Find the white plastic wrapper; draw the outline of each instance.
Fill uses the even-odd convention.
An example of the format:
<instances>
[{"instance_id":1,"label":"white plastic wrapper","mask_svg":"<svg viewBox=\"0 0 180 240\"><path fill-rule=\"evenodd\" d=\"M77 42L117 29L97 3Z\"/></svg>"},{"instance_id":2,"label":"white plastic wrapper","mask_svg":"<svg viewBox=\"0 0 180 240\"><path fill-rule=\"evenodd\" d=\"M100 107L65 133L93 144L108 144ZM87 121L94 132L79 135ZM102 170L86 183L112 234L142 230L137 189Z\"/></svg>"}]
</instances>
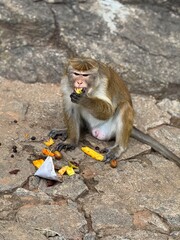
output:
<instances>
[{"instance_id":1,"label":"white plastic wrapper","mask_svg":"<svg viewBox=\"0 0 180 240\"><path fill-rule=\"evenodd\" d=\"M42 178L58 181L59 181L59 179L55 171L52 157L50 156L49 156L45 159L44 163L41 166L35 173L35 174L33 175L38 176Z\"/></svg>"}]
</instances>

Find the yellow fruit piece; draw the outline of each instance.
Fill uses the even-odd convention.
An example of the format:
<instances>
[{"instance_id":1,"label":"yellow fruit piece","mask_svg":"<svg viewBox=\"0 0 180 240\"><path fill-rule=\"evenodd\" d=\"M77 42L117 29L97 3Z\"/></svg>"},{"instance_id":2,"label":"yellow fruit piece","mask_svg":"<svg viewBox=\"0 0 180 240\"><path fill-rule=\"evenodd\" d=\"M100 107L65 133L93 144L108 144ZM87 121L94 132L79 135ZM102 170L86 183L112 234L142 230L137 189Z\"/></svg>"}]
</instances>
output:
<instances>
[{"instance_id":1,"label":"yellow fruit piece","mask_svg":"<svg viewBox=\"0 0 180 240\"><path fill-rule=\"evenodd\" d=\"M64 166L57 172L61 175L65 175L64 174L67 170L68 166Z\"/></svg>"},{"instance_id":2,"label":"yellow fruit piece","mask_svg":"<svg viewBox=\"0 0 180 240\"><path fill-rule=\"evenodd\" d=\"M49 140L44 142L44 144L48 147L54 144L54 141L51 137Z\"/></svg>"},{"instance_id":3,"label":"yellow fruit piece","mask_svg":"<svg viewBox=\"0 0 180 240\"><path fill-rule=\"evenodd\" d=\"M104 156L101 154L88 147L82 147L81 150L88 155L96 160L101 161L105 160L104 159Z\"/></svg>"},{"instance_id":4,"label":"yellow fruit piece","mask_svg":"<svg viewBox=\"0 0 180 240\"><path fill-rule=\"evenodd\" d=\"M83 89L84 88L75 88L75 92L78 94L81 94Z\"/></svg>"},{"instance_id":5,"label":"yellow fruit piece","mask_svg":"<svg viewBox=\"0 0 180 240\"><path fill-rule=\"evenodd\" d=\"M40 168L41 166L44 162L44 160L42 159L37 159L39 160L35 160L32 162L33 164L36 168Z\"/></svg>"},{"instance_id":6,"label":"yellow fruit piece","mask_svg":"<svg viewBox=\"0 0 180 240\"><path fill-rule=\"evenodd\" d=\"M66 173L70 176L74 175L75 173L74 169L70 166L64 166L57 172L61 175L64 175Z\"/></svg>"},{"instance_id":7,"label":"yellow fruit piece","mask_svg":"<svg viewBox=\"0 0 180 240\"><path fill-rule=\"evenodd\" d=\"M69 176L71 176L75 174L74 168L73 170L73 167L68 166L66 170L66 171Z\"/></svg>"}]
</instances>

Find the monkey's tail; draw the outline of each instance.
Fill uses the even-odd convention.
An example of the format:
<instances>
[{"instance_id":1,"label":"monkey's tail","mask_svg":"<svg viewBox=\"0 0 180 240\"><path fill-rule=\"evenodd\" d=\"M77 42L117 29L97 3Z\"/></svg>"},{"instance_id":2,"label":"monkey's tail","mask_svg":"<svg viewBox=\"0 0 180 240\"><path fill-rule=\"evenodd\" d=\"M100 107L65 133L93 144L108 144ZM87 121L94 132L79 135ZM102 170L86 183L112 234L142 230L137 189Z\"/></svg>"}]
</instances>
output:
<instances>
[{"instance_id":1,"label":"monkey's tail","mask_svg":"<svg viewBox=\"0 0 180 240\"><path fill-rule=\"evenodd\" d=\"M135 127L133 127L132 131L131 136L139 141L149 145L156 151L160 153L161 155L170 160L173 161L180 167L180 158L173 153L169 150L167 148L152 137L149 135L144 133Z\"/></svg>"}]
</instances>

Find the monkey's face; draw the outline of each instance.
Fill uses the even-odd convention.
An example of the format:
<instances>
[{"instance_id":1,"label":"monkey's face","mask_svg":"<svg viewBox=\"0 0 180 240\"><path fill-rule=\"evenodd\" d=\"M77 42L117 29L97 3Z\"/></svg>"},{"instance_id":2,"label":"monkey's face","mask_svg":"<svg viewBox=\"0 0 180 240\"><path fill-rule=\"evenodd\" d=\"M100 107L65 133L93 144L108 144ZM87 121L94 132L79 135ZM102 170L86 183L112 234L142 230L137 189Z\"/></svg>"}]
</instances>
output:
<instances>
[{"instance_id":1,"label":"monkey's face","mask_svg":"<svg viewBox=\"0 0 180 240\"><path fill-rule=\"evenodd\" d=\"M92 68L92 66L88 66L88 63L86 62L83 64L78 62L78 63L75 67L70 65L68 68L68 74L69 84L73 91L74 90L79 89L84 90L82 91L87 93L85 94L89 94L92 90L93 89L95 89L98 84L98 81L96 81L98 73L98 68Z\"/></svg>"},{"instance_id":2,"label":"monkey's face","mask_svg":"<svg viewBox=\"0 0 180 240\"><path fill-rule=\"evenodd\" d=\"M72 73L71 71L71 80L72 78L71 84L73 89L83 89L86 93L90 89L93 84L93 77L90 73L77 71L73 71Z\"/></svg>"},{"instance_id":3,"label":"monkey's face","mask_svg":"<svg viewBox=\"0 0 180 240\"><path fill-rule=\"evenodd\" d=\"M88 86L89 74L83 73L85 72L79 72L75 71L71 74L73 75L74 87L75 88L87 88Z\"/></svg>"}]
</instances>

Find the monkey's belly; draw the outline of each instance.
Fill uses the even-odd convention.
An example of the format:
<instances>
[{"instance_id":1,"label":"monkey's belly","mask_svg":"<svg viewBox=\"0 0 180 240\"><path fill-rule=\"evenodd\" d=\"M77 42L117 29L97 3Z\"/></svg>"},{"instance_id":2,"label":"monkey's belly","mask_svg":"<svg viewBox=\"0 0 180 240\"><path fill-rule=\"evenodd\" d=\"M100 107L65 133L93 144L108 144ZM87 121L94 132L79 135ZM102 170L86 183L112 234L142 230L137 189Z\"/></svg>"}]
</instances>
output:
<instances>
[{"instance_id":1,"label":"monkey's belly","mask_svg":"<svg viewBox=\"0 0 180 240\"><path fill-rule=\"evenodd\" d=\"M113 119L109 119L108 121L100 121L97 125L93 126L92 126L91 130L91 134L96 138L100 140L109 140L115 136L115 124L113 124Z\"/></svg>"},{"instance_id":2,"label":"monkey's belly","mask_svg":"<svg viewBox=\"0 0 180 240\"><path fill-rule=\"evenodd\" d=\"M109 140L115 137L115 133L117 129L116 128L117 125L115 124L116 118L113 117L105 121L94 118L93 116L87 113L86 114L82 114L82 115L84 119L88 124L89 130L92 135L96 138L100 140Z\"/></svg>"}]
</instances>

